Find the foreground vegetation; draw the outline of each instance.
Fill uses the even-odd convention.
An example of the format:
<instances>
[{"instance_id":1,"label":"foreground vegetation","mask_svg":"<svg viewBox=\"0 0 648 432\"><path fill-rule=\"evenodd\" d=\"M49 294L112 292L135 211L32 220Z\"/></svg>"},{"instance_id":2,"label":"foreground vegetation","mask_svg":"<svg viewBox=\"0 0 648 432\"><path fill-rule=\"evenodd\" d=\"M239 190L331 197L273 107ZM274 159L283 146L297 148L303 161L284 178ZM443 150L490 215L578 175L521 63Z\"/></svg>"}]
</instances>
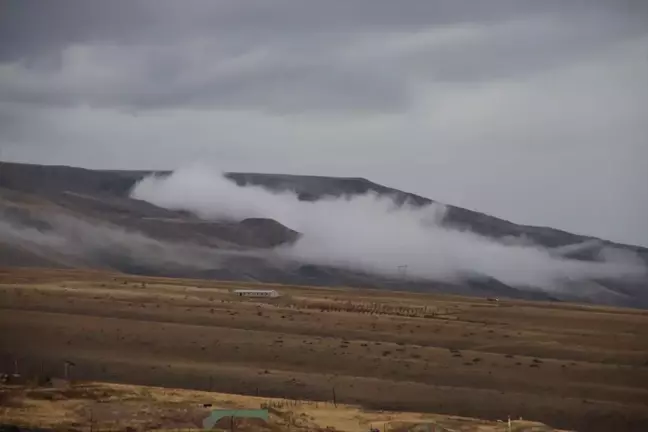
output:
<instances>
[{"instance_id":1,"label":"foreground vegetation","mask_svg":"<svg viewBox=\"0 0 648 432\"><path fill-rule=\"evenodd\" d=\"M267 409L269 413L269 422L242 418L234 419L234 429L238 431L306 431L310 432L327 431L366 432L373 427L381 431L404 432L427 426L436 431L467 431L496 432L509 430L508 420L499 422L430 414L394 412L371 412L356 406L318 402L273 399L208 392L102 383L68 383L54 387L10 386L0 387L3 410L1 417L3 422L28 427L52 428L58 430L92 430L98 432L108 430L144 430L148 431L199 430L203 420L214 409ZM509 423L512 431L547 432L556 430L541 424L517 419ZM226 418L217 423L215 429L232 429L231 418Z\"/></svg>"}]
</instances>

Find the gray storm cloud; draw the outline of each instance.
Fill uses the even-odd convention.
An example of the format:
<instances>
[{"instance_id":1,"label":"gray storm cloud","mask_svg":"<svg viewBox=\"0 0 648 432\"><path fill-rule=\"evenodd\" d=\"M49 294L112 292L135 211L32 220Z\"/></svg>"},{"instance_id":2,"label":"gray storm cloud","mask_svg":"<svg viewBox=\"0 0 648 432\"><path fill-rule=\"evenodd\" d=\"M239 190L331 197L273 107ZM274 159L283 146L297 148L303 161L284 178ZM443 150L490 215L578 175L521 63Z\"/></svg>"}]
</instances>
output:
<instances>
[{"instance_id":1,"label":"gray storm cloud","mask_svg":"<svg viewBox=\"0 0 648 432\"><path fill-rule=\"evenodd\" d=\"M222 173L204 166L194 165L176 171L168 176L153 176L145 178L134 187L131 196L165 208L188 210L208 220L239 220L249 217L269 217L303 234L294 245L280 247L274 251L281 257L305 263L327 265L391 275L397 274L399 266L406 265L408 277L424 279L455 281L469 275L490 276L510 285L552 290L567 282L594 279L641 277L647 271L639 262L624 255L609 253L602 255L600 263L566 259L558 253L521 241L496 241L470 232L450 229L443 225L445 207L439 203L424 207L396 206L391 199L372 195L320 200L315 202L302 202L292 193L274 193L259 187L240 187L223 177Z\"/></svg>"}]
</instances>

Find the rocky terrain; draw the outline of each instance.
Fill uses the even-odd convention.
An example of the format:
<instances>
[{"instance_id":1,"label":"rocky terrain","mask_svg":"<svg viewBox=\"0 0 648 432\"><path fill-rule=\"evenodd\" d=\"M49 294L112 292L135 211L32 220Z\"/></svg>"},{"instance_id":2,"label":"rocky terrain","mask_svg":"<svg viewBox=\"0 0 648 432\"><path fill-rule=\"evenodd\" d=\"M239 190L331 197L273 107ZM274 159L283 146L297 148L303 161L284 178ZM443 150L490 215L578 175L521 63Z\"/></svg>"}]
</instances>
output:
<instances>
[{"instance_id":1,"label":"rocky terrain","mask_svg":"<svg viewBox=\"0 0 648 432\"><path fill-rule=\"evenodd\" d=\"M272 219L259 217L235 221L204 220L189 212L166 209L130 197L131 190L138 181L153 173L146 171L99 171L68 167L4 163L0 164L0 266L22 266L101 269L143 275L210 278L334 286L340 285L425 291L448 292L459 294L550 300L584 300L610 304L648 307L645 281L621 282L597 281L597 295L582 296L582 291L552 293L536 290L521 290L485 276L468 277L461 283L411 280L334 267L281 261L259 251L270 251L276 246L293 244L301 237L299 232ZM648 264L648 249L578 235L550 228L521 225L463 208L448 206L443 223L451 228L470 231L493 239L520 238L553 250L567 258L586 261L596 261L602 248L608 246L631 252ZM365 179L271 174L227 173L226 177L242 187L259 186L274 191L291 191L304 201L315 201L328 197L352 196L373 193L391 197L396 203L422 206L432 203L430 199L376 184Z\"/></svg>"}]
</instances>

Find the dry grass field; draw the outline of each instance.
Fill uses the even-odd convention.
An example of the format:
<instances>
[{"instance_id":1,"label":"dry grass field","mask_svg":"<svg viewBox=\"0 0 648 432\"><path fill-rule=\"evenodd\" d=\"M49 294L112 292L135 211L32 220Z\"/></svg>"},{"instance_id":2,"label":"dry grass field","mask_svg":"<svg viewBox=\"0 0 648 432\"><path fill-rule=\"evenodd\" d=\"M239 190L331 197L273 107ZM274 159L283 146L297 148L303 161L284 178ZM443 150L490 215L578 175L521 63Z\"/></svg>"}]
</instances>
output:
<instances>
[{"instance_id":1,"label":"dry grass field","mask_svg":"<svg viewBox=\"0 0 648 432\"><path fill-rule=\"evenodd\" d=\"M567 304L484 299L353 289L330 289L136 277L96 272L0 269L0 369L11 373L16 366L24 376L63 375L65 360L73 362L70 378L218 392L217 399L229 394L326 402L329 409L341 416L351 408L330 408L333 397L338 404L362 406L364 411L417 412L495 420L520 417L560 428L582 431L648 431L648 311ZM243 299L232 296L231 288L273 286L283 294L279 299ZM332 413L317 426L350 431L371 419L356 420L354 428L333 424ZM477 430L454 425L449 430Z\"/></svg>"},{"instance_id":2,"label":"dry grass field","mask_svg":"<svg viewBox=\"0 0 648 432\"><path fill-rule=\"evenodd\" d=\"M43 388L4 386L3 391L5 408L2 417L7 423L50 428L58 430L99 431L132 429L145 431L198 430L203 420L214 409L249 409L266 408L270 414L267 422L242 418L234 419L234 430L241 432L281 432L285 431L306 432L366 432L372 427L387 432L406 432L414 429L441 432L463 431L480 432L504 432L508 430L508 422L497 422L433 414L380 411L368 411L356 406L323 402L309 402L198 391L102 383L74 384L66 388ZM540 423L522 420L511 420L511 430L517 432L560 432ZM231 418L224 418L215 425L216 430L232 430Z\"/></svg>"}]
</instances>

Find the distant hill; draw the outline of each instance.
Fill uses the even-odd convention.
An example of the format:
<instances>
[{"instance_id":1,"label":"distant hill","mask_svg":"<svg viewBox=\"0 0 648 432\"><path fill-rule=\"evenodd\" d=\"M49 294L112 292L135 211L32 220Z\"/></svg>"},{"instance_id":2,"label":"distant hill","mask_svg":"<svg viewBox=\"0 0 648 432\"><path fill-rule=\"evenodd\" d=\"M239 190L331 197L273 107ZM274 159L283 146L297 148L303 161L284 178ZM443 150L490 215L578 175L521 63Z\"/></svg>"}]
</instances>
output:
<instances>
[{"instance_id":1,"label":"distant hill","mask_svg":"<svg viewBox=\"0 0 648 432\"><path fill-rule=\"evenodd\" d=\"M322 285L347 285L413 290L431 290L474 295L545 299L582 299L580 294L563 293L558 297L543 292L517 289L492 279L480 277L458 284L402 280L330 267L277 262L256 252L297 241L301 234L271 219L256 218L235 222L205 221L187 212L170 210L130 198L129 194L136 182L153 172L144 171L92 170L61 166L46 166L1 162L0 167L0 266L50 266L104 268L127 273L262 281ZM599 252L605 245L632 252L648 263L648 249L575 234L550 228L522 225L459 207L449 206L444 224L494 238L521 237L574 259L587 261L596 260ZM421 206L432 203L430 199L374 183L366 179L276 174L228 173L226 177L240 186L260 186L273 191L292 191L303 201L314 201L327 197L362 195L370 192L391 197L398 204L408 203ZM647 285L602 283L599 287L604 293L589 300L606 303L648 306Z\"/></svg>"}]
</instances>

